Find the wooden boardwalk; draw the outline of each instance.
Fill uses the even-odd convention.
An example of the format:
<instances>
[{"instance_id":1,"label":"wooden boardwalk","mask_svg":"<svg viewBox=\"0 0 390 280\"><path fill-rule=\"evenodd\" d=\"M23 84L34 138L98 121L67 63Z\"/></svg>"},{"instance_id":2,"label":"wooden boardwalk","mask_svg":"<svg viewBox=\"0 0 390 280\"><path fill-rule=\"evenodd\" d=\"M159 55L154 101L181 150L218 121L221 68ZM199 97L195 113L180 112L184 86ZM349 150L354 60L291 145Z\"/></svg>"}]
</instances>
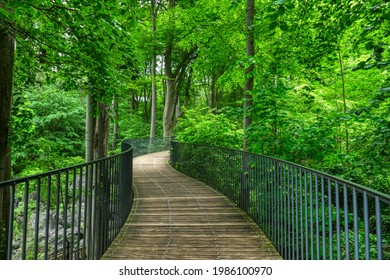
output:
<instances>
[{"instance_id":1,"label":"wooden boardwalk","mask_svg":"<svg viewBox=\"0 0 390 280\"><path fill-rule=\"evenodd\" d=\"M142 156L134 159L134 182L136 195L133 209L125 225L118 236L101 259L175 259L179 260L236 259L282 259L264 234L250 218L225 197L204 184L177 172L168 166L168 152L163 152Z\"/></svg>"}]
</instances>

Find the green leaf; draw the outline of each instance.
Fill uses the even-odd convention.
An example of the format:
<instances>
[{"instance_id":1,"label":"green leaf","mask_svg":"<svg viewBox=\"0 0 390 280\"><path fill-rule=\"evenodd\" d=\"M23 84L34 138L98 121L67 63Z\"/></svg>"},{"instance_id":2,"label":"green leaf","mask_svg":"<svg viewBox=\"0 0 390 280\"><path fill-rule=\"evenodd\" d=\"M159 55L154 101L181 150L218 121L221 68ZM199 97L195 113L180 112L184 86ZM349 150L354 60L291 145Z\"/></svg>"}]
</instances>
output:
<instances>
[{"instance_id":1,"label":"green leaf","mask_svg":"<svg viewBox=\"0 0 390 280\"><path fill-rule=\"evenodd\" d=\"M366 50L370 50L373 49L374 45L372 41L368 42L367 42L365 46Z\"/></svg>"},{"instance_id":2,"label":"green leaf","mask_svg":"<svg viewBox=\"0 0 390 280\"><path fill-rule=\"evenodd\" d=\"M278 14L279 16L283 16L285 14L286 10L284 7L285 6L280 6L278 10Z\"/></svg>"},{"instance_id":3,"label":"green leaf","mask_svg":"<svg viewBox=\"0 0 390 280\"><path fill-rule=\"evenodd\" d=\"M289 29L288 24L286 22L282 22L279 26L282 31L288 31Z\"/></svg>"},{"instance_id":4,"label":"green leaf","mask_svg":"<svg viewBox=\"0 0 390 280\"><path fill-rule=\"evenodd\" d=\"M269 26L269 30L273 30L277 27L278 23L276 21L272 22Z\"/></svg>"}]
</instances>

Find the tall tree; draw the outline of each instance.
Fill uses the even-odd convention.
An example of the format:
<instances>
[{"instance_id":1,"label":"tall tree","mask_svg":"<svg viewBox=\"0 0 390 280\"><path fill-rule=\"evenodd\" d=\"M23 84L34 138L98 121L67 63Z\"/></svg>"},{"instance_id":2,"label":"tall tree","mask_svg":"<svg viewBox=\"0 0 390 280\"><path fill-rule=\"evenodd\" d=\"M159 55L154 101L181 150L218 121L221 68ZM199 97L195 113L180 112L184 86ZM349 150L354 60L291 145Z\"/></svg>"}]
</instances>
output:
<instances>
[{"instance_id":1,"label":"tall tree","mask_svg":"<svg viewBox=\"0 0 390 280\"><path fill-rule=\"evenodd\" d=\"M7 29L0 21L0 181L2 181L10 179L11 173L11 146L9 138L10 132L11 109L12 103L13 68L14 66L14 54L15 44L14 35L11 30ZM10 189L0 189L0 239L1 243L7 244L9 213L10 202L9 199L10 193ZM0 249L0 259L5 259L5 252ZM0 3L0 9L5 7L3 3Z\"/></svg>"},{"instance_id":2,"label":"tall tree","mask_svg":"<svg viewBox=\"0 0 390 280\"><path fill-rule=\"evenodd\" d=\"M168 26L166 32L166 38L164 54L164 67L166 79L166 92L163 119L163 129L164 137L171 137L173 129L176 123L175 112L181 88L186 71L192 60L196 58L196 54L198 47L195 43L182 48L178 47L177 42L183 34L178 34L178 30L176 30L176 12L175 8L177 4L176 0L170 0L168 6L169 10L168 21L167 19Z\"/></svg>"},{"instance_id":3,"label":"tall tree","mask_svg":"<svg viewBox=\"0 0 390 280\"><path fill-rule=\"evenodd\" d=\"M244 89L244 142L243 149L247 150L248 145L247 140L248 129L252 122L252 119L250 115L250 109L252 105L252 92L254 84L254 73L253 75L254 68L254 64L253 60L255 53L255 47L254 26L253 24L255 12L254 0L247 0L246 9L246 52L248 64L245 70L245 80L246 78Z\"/></svg>"},{"instance_id":4,"label":"tall tree","mask_svg":"<svg viewBox=\"0 0 390 280\"><path fill-rule=\"evenodd\" d=\"M151 6L152 28L152 54L151 77L152 82L151 105L151 110L150 133L150 139L156 138L155 137L156 130L157 96L156 78L157 76L157 66L156 41L155 39L156 35L156 27L157 13L156 2L155 0L151 0Z\"/></svg>"}]
</instances>

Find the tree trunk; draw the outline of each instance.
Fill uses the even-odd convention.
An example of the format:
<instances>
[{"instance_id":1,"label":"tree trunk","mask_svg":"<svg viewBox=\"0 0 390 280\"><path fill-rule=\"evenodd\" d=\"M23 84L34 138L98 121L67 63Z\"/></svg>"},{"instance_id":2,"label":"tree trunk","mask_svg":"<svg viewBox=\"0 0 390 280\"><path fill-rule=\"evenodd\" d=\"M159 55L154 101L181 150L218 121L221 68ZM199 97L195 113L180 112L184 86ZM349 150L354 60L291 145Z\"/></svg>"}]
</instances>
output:
<instances>
[{"instance_id":1,"label":"tree trunk","mask_svg":"<svg viewBox=\"0 0 390 280\"><path fill-rule=\"evenodd\" d=\"M94 157L96 159L100 159L108 156L108 148L109 126L109 119L108 106L104 103L98 103L98 114L95 133Z\"/></svg>"},{"instance_id":2,"label":"tree trunk","mask_svg":"<svg viewBox=\"0 0 390 280\"><path fill-rule=\"evenodd\" d=\"M205 76L204 79L204 89L206 101L206 105L210 110L211 108L211 97L210 86L209 82L208 77Z\"/></svg>"},{"instance_id":3,"label":"tree trunk","mask_svg":"<svg viewBox=\"0 0 390 280\"><path fill-rule=\"evenodd\" d=\"M12 101L12 95L13 73L14 57L15 41L13 36L2 29L0 29L0 181L4 181L10 179L11 175L11 145L9 140L10 130L10 125ZM7 250L9 214L10 206L10 190L8 189L0 189L0 259L5 259Z\"/></svg>"},{"instance_id":4,"label":"tree trunk","mask_svg":"<svg viewBox=\"0 0 390 280\"><path fill-rule=\"evenodd\" d=\"M194 54L196 53L197 49L196 45L191 48L188 52L181 52L181 56L179 62L173 71L173 64L172 59L174 43L174 26L175 20L171 14L171 18L169 20L170 29L168 34L167 39L164 55L164 67L166 79L166 91L164 111L163 118L163 123L164 137L171 137L174 126L176 121L175 118L175 108L177 96L174 94L179 94L179 90L181 86L183 76L187 67L190 64L191 60L195 58ZM173 9L175 5L175 0L169 0L169 8Z\"/></svg>"},{"instance_id":5,"label":"tree trunk","mask_svg":"<svg viewBox=\"0 0 390 280\"><path fill-rule=\"evenodd\" d=\"M113 99L113 119L114 123L113 128L113 138L112 149L114 150L117 148L118 144L118 133L119 129L118 120L118 99L116 94L114 94Z\"/></svg>"},{"instance_id":6,"label":"tree trunk","mask_svg":"<svg viewBox=\"0 0 390 280\"><path fill-rule=\"evenodd\" d=\"M245 98L244 105L244 143L243 147L244 151L247 150L248 143L247 136L247 128L252 124L252 119L250 115L249 110L252 105L252 95L251 91L253 90L254 80L253 72L254 70L254 64L251 62L250 66L245 69L245 78L246 80L244 88L244 100ZM254 15L254 0L247 0L246 9L246 51L247 57L254 57L254 29L253 25Z\"/></svg>"},{"instance_id":7,"label":"tree trunk","mask_svg":"<svg viewBox=\"0 0 390 280\"><path fill-rule=\"evenodd\" d=\"M217 90L216 86L217 80L217 76L218 75L214 74L212 76L211 94L211 107L214 114L217 112Z\"/></svg>"},{"instance_id":8,"label":"tree trunk","mask_svg":"<svg viewBox=\"0 0 390 280\"><path fill-rule=\"evenodd\" d=\"M109 120L108 106L105 104L98 103L91 95L87 95L86 136L86 160L87 162L96 160L102 158L107 157L108 153ZM105 175L105 171L100 167L95 170L91 165L88 170L89 174L93 174L90 180L92 185L89 189L91 200L85 201L88 213L87 214L88 220L85 235L87 246L94 246L95 256L100 251L100 244L98 241L101 234L100 221L101 215L99 198L96 202L95 197L100 197L102 191L103 191L100 185L106 186ZM114 96L114 112L116 112L115 107L116 98ZM98 180L98 184L96 185L94 180ZM91 248L86 251L91 252ZM93 240L95 240L95 244L93 245Z\"/></svg>"},{"instance_id":9,"label":"tree trunk","mask_svg":"<svg viewBox=\"0 0 390 280\"><path fill-rule=\"evenodd\" d=\"M240 202L240 207L246 212L249 208L249 196L250 190L248 178L249 166L248 154L246 152L248 144L247 137L248 132L247 131L248 127L252 124L252 119L249 113L249 110L252 105L252 95L251 91L253 90L254 80L253 72L254 68L254 64L251 62L250 66L245 69L245 78L246 80L244 88L244 137L242 163L243 172L242 173L241 191ZM247 0L246 9L246 51L247 57L254 57L254 34L253 30L254 10L254 0Z\"/></svg>"},{"instance_id":10,"label":"tree trunk","mask_svg":"<svg viewBox=\"0 0 390 280\"><path fill-rule=\"evenodd\" d=\"M172 78L168 77L166 81L167 89L166 97L163 116L163 129L164 137L171 137L174 124L174 114L175 86L175 80Z\"/></svg>"},{"instance_id":11,"label":"tree trunk","mask_svg":"<svg viewBox=\"0 0 390 280\"><path fill-rule=\"evenodd\" d=\"M89 162L94 160L94 141L96 125L96 109L97 105L96 102L93 97L89 94L88 94L86 98L86 152L86 159L85 157L86 162Z\"/></svg>"},{"instance_id":12,"label":"tree trunk","mask_svg":"<svg viewBox=\"0 0 390 280\"><path fill-rule=\"evenodd\" d=\"M145 84L143 91L144 108L144 116L145 122L148 122L149 120L149 114L148 110L149 112L148 100L150 96L149 95L147 91L147 88Z\"/></svg>"},{"instance_id":13,"label":"tree trunk","mask_svg":"<svg viewBox=\"0 0 390 280\"><path fill-rule=\"evenodd\" d=\"M182 66L184 67L180 69L179 73L176 77L175 84L175 93L174 110L175 114L174 123L175 124L180 115L180 109L181 105L180 94L182 91L182 87L184 79L185 73L187 66Z\"/></svg>"},{"instance_id":14,"label":"tree trunk","mask_svg":"<svg viewBox=\"0 0 390 280\"><path fill-rule=\"evenodd\" d=\"M174 33L173 29L174 23L173 25L174 20L173 18L169 20L172 23L171 28L172 28L169 33L165 50L164 54L165 66L164 64L166 79L166 89L167 87L166 94L165 103L163 117L163 137L171 137L174 124L174 112L175 90L175 83L176 77L173 73L172 66L172 60ZM171 10L175 5L175 0L170 0L169 6Z\"/></svg>"},{"instance_id":15,"label":"tree trunk","mask_svg":"<svg viewBox=\"0 0 390 280\"><path fill-rule=\"evenodd\" d=\"M152 80L151 104L151 119L150 124L151 122L150 131L150 139L151 139L155 138L156 128L156 115L157 99L156 74L157 64L156 60L156 56L155 39L156 27L157 11L155 7L155 0L152 0L151 3L152 26L152 36L153 40L152 45L153 43L152 50L152 70L151 68Z\"/></svg>"}]
</instances>

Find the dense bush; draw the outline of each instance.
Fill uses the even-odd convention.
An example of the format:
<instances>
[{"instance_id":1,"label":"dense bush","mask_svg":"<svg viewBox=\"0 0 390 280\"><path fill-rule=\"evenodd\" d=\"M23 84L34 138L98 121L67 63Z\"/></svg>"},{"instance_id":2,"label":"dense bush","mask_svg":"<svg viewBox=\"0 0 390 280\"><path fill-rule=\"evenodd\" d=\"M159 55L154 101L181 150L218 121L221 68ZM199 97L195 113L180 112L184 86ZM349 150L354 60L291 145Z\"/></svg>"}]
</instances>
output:
<instances>
[{"instance_id":1,"label":"dense bush","mask_svg":"<svg viewBox=\"0 0 390 280\"><path fill-rule=\"evenodd\" d=\"M178 141L192 143L200 143L210 145L237 148L241 149L243 138L243 131L228 118L223 114L214 114L206 108L196 108L198 109L186 110L184 116L179 121L175 131L175 136Z\"/></svg>"},{"instance_id":2,"label":"dense bush","mask_svg":"<svg viewBox=\"0 0 390 280\"><path fill-rule=\"evenodd\" d=\"M13 133L11 139L13 147L12 159L13 161L13 171L15 176L24 176L59 168L83 162L84 152L85 126L85 117L84 98L75 92L66 92L54 86L47 86L39 87L34 87L19 89L16 93L14 97L12 128Z\"/></svg>"}]
</instances>

